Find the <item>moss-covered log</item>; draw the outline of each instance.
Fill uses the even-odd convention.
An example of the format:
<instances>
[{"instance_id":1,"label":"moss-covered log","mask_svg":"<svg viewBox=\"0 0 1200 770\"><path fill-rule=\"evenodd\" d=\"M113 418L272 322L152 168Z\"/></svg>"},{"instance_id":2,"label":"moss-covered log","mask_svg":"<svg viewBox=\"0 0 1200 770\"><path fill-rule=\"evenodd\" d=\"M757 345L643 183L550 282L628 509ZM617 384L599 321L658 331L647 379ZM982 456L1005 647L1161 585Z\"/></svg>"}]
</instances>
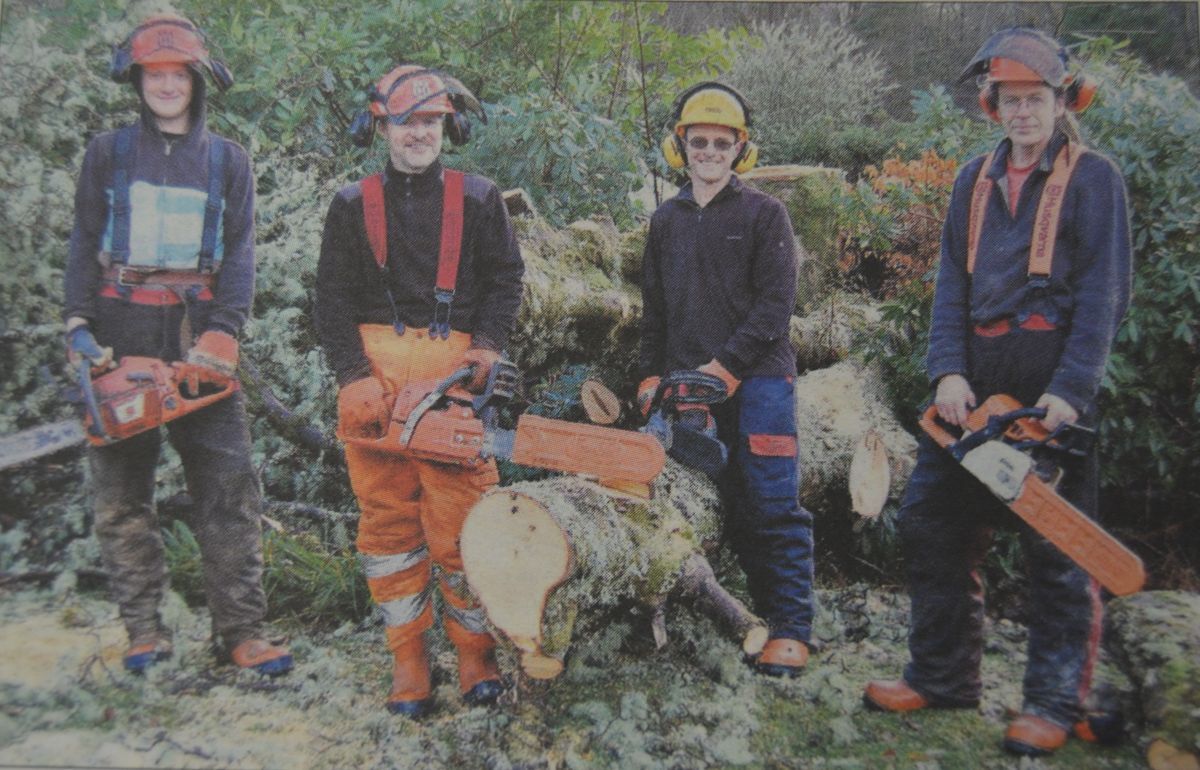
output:
<instances>
[{"instance_id":1,"label":"moss-covered log","mask_svg":"<svg viewBox=\"0 0 1200 770\"><path fill-rule=\"evenodd\" d=\"M790 325L790 337L797 354L797 367L802 372L827 367L847 358L854 342L864 336L879 333L880 314L876 303L869 299L855 295L831 293L811 312L803 317L793 316Z\"/></svg>"},{"instance_id":2,"label":"moss-covered log","mask_svg":"<svg viewBox=\"0 0 1200 770\"><path fill-rule=\"evenodd\" d=\"M466 518L461 540L465 573L497 629L521 651L523 671L534 678L552 678L562 671L562 661L574 636L595 631L596 621L613 608L632 603L657 611L671 598L681 597L734 633L748 653L758 652L766 638L766 627L737 600L719 586L703 553L720 537L719 502L713 486L704 477L671 462L655 483L652 499L635 498L571 476L513 485L487 493Z\"/></svg>"},{"instance_id":3,"label":"moss-covered log","mask_svg":"<svg viewBox=\"0 0 1200 770\"><path fill-rule=\"evenodd\" d=\"M1118 664L1137 689L1137 698L1149 743L1146 759L1154 770L1200 769L1200 595L1179 591L1152 591L1112 600L1107 606L1107 645Z\"/></svg>"},{"instance_id":4,"label":"moss-covered log","mask_svg":"<svg viewBox=\"0 0 1200 770\"><path fill-rule=\"evenodd\" d=\"M869 432L875 432L887 455L890 480L887 496L887 505L896 506L915 465L916 439L899 425L884 395L884 383L872 368L850 361L844 361L827 368L814 371L799 378L796 385L798 439L802 471L800 498L803 504L818 515L850 510L849 472L856 449Z\"/></svg>"}]
</instances>

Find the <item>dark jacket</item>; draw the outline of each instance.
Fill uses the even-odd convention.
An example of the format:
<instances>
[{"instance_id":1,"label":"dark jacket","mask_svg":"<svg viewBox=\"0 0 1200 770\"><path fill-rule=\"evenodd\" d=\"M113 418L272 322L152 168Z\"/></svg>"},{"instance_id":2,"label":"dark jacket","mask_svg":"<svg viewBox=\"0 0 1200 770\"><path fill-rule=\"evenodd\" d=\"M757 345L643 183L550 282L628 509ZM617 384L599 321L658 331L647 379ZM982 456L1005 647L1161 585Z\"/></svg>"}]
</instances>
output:
<instances>
[{"instance_id":1,"label":"dark jacket","mask_svg":"<svg viewBox=\"0 0 1200 770\"><path fill-rule=\"evenodd\" d=\"M745 185L735 176L703 209L695 202L690 182L652 215L643 261L642 284L643 308L639 369L641 376L660 375L677 369L694 369L715 358L738 379L754 376L787 376L796 374L795 354L788 335L797 284L797 263L793 230L785 207L777 199Z\"/></svg>"},{"instance_id":2,"label":"dark jacket","mask_svg":"<svg viewBox=\"0 0 1200 770\"><path fill-rule=\"evenodd\" d=\"M385 288L390 288L397 318L408 327L429 328L435 308L434 286L440 248L443 194L442 167L437 161L420 175L403 174L388 164L384 184L388 253L386 270L378 269L366 233L360 183L345 186L333 199L326 218L316 284L316 324L319 338L340 386L371 374L357 327L361 324L393 324L393 311ZM489 179L469 174L464 179L464 226L457 283L450 314L451 329L471 334L473 346L502 352L515 323L522 295L523 262L500 192Z\"/></svg>"},{"instance_id":3,"label":"dark jacket","mask_svg":"<svg viewBox=\"0 0 1200 770\"><path fill-rule=\"evenodd\" d=\"M1010 212L1004 175L1012 143L1006 139L999 145L987 173L994 181L984 218L973 276L966 272L970 197L984 158L975 158L962 169L955 182L943 233L927 362L931 383L952 372L971 378L968 366L968 342L974 326L1005 318L1021 320L1037 312L1067 331L1061 358L1046 392L1063 398L1082 414L1095 397L1116 331L1130 301L1132 270L1129 216L1123 179L1111 159L1090 150L1079 161L1066 190L1058 227L1049 286L1038 288L1027 277L1028 259L1038 203L1057 154L1067 139L1058 132L1023 187L1015 218Z\"/></svg>"},{"instance_id":4,"label":"dark jacket","mask_svg":"<svg viewBox=\"0 0 1200 770\"><path fill-rule=\"evenodd\" d=\"M237 335L249 314L254 292L254 180L248 155L238 144L213 134L205 128L204 83L198 76L194 80L191 123L188 133L180 138L161 134L150 110L144 106L137 126L130 180L131 220L131 264L169 266L175 269L196 270L207 190L210 142L224 142L224 196L215 254L217 269L211 300L191 300L191 328L195 335L211 329ZM113 226L111 206L116 131L101 134L89 141L76 189L73 229L65 277L65 317L78 316L88 319L101 345L113 345L116 355L150 355L171 360L180 358L179 328L184 314L183 305L163 306L138 305L121 299L100 297L102 259L106 259Z\"/></svg>"}]
</instances>

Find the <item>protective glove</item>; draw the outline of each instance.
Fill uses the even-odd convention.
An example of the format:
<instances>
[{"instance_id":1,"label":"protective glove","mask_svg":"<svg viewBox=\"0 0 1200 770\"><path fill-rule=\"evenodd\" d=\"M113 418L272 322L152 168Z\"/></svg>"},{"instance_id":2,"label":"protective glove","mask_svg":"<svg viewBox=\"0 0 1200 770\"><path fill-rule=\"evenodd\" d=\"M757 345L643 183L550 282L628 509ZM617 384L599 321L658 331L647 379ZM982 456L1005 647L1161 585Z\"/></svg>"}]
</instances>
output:
<instances>
[{"instance_id":1,"label":"protective glove","mask_svg":"<svg viewBox=\"0 0 1200 770\"><path fill-rule=\"evenodd\" d=\"M722 380L727 388L727 397L732 397L736 391L740 384L740 380L735 377L715 358L708 363L698 368L699 372L715 376Z\"/></svg>"},{"instance_id":2,"label":"protective glove","mask_svg":"<svg viewBox=\"0 0 1200 770\"><path fill-rule=\"evenodd\" d=\"M465 384L465 388L472 393L482 393L487 383L488 376L493 366L501 357L498 352L483 348L471 348L464 352L460 365L468 365L474 367L471 379Z\"/></svg>"},{"instance_id":3,"label":"protective glove","mask_svg":"<svg viewBox=\"0 0 1200 770\"><path fill-rule=\"evenodd\" d=\"M92 367L107 367L113 363L113 349L109 347L100 347L87 323L80 323L70 328L66 335L67 355L69 364L77 370L83 365L86 358Z\"/></svg>"},{"instance_id":4,"label":"protective glove","mask_svg":"<svg viewBox=\"0 0 1200 770\"><path fill-rule=\"evenodd\" d=\"M648 418L654 397L662 378L658 376L648 376L639 383L637 390L636 401L640 412L644 418Z\"/></svg>"},{"instance_id":5,"label":"protective glove","mask_svg":"<svg viewBox=\"0 0 1200 770\"><path fill-rule=\"evenodd\" d=\"M378 438L384 434L391 417L391 400L383 382L376 377L368 376L352 382L339 389L337 407L338 411L339 429L345 435L368 438Z\"/></svg>"},{"instance_id":6,"label":"protective glove","mask_svg":"<svg viewBox=\"0 0 1200 770\"><path fill-rule=\"evenodd\" d=\"M237 368L239 348L237 340L225 332L211 330L203 333L187 353L184 361L177 365L177 373L181 383L181 388L186 395L199 396L201 383L210 383L223 388L235 374Z\"/></svg>"}]
</instances>

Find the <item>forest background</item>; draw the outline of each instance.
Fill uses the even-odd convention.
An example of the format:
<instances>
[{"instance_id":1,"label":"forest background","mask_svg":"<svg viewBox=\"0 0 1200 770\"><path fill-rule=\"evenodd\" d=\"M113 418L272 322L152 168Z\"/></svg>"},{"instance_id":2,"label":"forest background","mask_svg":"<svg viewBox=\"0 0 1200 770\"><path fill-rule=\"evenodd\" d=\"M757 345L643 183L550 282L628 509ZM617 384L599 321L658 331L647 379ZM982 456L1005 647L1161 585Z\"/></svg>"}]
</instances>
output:
<instances>
[{"instance_id":1,"label":"forest background","mask_svg":"<svg viewBox=\"0 0 1200 770\"><path fill-rule=\"evenodd\" d=\"M265 385L253 400L255 461L274 512L315 510L309 527L268 533L268 586L273 618L288 629L330 630L365 621L371 610L350 549L355 508L340 458L324 439L333 432L335 391L312 330L312 287L324 211L336 189L381 167L386 155L379 141L367 152L353 147L345 131L368 86L400 60L440 66L461 79L485 104L489 117L465 147L449 149L444 161L525 191L539 218L518 223L524 244L538 242L547 272L579 268L537 235L589 219L618 234L617 256L604 278L627 293L633 311L597 332L592 318L555 318L526 309L509 353L524 372L530 410L579 417L578 382L599 375L627 401L632 397L637 264L646 215L676 182L657 150L675 93L701 79L719 78L740 88L752 105L761 164L801 164L838 170L805 176L787 195L805 261L796 312L801 317L836 302L870 302L881 321L854 334L849 355L879 363L893 408L910 429L926 390L922 367L939 227L955 169L1000 137L975 107L975 86L953 84L959 70L992 30L1017 24L1034 24L1065 41L1102 86L1097 103L1082 116L1085 140L1118 162L1131 192L1136 271L1133 307L1122 326L1102 387L1103 518L1146 561L1152 588L1200 588L1200 540L1193 525L1200 498L1200 173L1200 34L1195 3L960 3L850 4L477 2L462 0L365 4L282 0L124 3L113 0L8 0L0 13L0 340L0 434L73 415L58 318L75 178L88 138L128 121L137 109L132 92L106 79L109 51L147 11L172 7L202 26L238 81L226 94L209 90L209 127L244 144L254 159L258 182L258 293L242 349ZM0 573L11 586L40 581L59 593L103 587L80 454L68 452L45 462L0 472ZM823 588L903 584L889 510L882 519L843 538L849 518L818 532L818 572ZM186 524L181 467L169 454L159 477L175 589L190 605L203 605L196 549ZM1019 620L1020 569L1012 539L994 552L987 574L999 607Z\"/></svg>"}]
</instances>

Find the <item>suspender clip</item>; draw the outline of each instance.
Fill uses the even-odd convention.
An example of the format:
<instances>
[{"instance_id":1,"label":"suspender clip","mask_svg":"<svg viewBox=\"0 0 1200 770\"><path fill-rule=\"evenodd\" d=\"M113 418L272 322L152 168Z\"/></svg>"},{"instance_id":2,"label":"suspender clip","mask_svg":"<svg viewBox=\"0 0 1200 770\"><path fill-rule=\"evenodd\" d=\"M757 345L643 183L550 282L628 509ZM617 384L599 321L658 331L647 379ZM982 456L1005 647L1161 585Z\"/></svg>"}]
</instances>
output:
<instances>
[{"instance_id":1,"label":"suspender clip","mask_svg":"<svg viewBox=\"0 0 1200 770\"><path fill-rule=\"evenodd\" d=\"M434 292L436 303L432 320L429 328L430 338L448 339L450 330L450 315L451 305L454 295L454 290L435 288Z\"/></svg>"}]
</instances>

